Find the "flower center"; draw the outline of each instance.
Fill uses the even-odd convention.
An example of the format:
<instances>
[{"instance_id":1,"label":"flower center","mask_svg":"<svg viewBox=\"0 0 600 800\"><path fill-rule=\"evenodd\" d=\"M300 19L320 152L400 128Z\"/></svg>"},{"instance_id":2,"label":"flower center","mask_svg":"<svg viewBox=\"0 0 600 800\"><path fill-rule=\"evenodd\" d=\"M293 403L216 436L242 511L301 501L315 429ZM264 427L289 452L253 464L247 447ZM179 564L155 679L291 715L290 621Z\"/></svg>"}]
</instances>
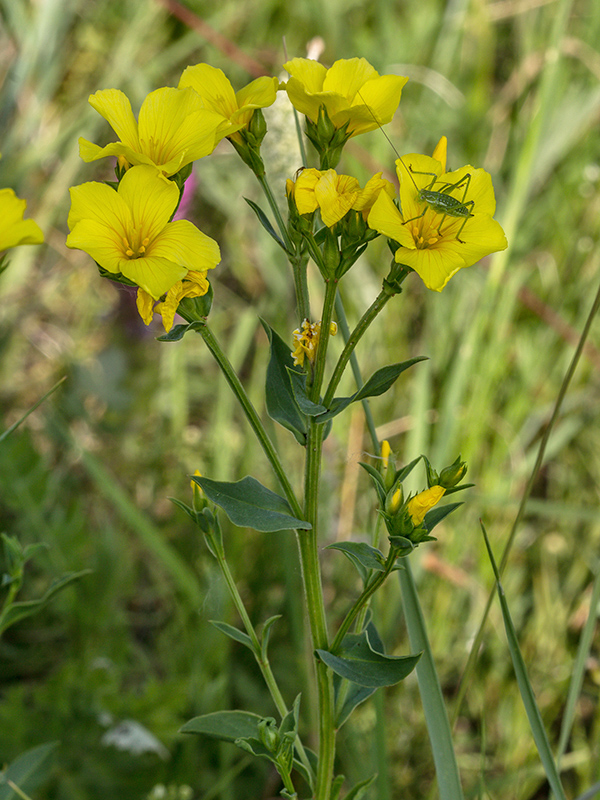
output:
<instances>
[{"instance_id":1,"label":"flower center","mask_svg":"<svg viewBox=\"0 0 600 800\"><path fill-rule=\"evenodd\" d=\"M124 253L127 258L132 259L143 257L150 242L149 237L145 237L140 244L139 238L134 230L134 235L130 235L129 237L123 237L122 240L124 247Z\"/></svg>"}]
</instances>

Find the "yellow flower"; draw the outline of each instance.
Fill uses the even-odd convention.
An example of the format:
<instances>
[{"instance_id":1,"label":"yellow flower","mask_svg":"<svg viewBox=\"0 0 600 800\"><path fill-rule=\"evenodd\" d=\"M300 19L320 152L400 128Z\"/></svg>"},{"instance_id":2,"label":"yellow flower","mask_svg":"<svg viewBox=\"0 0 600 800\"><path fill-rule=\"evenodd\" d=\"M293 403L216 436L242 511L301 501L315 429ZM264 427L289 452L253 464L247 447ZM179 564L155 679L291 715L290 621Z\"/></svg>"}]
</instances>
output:
<instances>
[{"instance_id":1,"label":"yellow flower","mask_svg":"<svg viewBox=\"0 0 600 800\"><path fill-rule=\"evenodd\" d=\"M427 512L437 504L445 493L446 489L438 485L436 485L418 494L407 503L407 509L413 523L416 527L422 523Z\"/></svg>"},{"instance_id":2,"label":"yellow flower","mask_svg":"<svg viewBox=\"0 0 600 800\"><path fill-rule=\"evenodd\" d=\"M294 359L294 366L298 365L303 366L305 355L313 364L320 337L321 322L310 323L306 318L302 324L302 328L294 330L293 334L294 344L294 350L290 353ZM330 335L334 337L337 333L337 324L331 321L330 328Z\"/></svg>"},{"instance_id":3,"label":"yellow flower","mask_svg":"<svg viewBox=\"0 0 600 800\"><path fill-rule=\"evenodd\" d=\"M286 186L287 196L292 196L299 214L311 213L320 208L322 221L327 227L332 227L352 209L362 212L365 217L379 193L384 190L392 197L395 192L392 184L381 177L381 172L371 178L362 190L357 179L351 176L339 175L332 169L321 171L310 168L302 170L295 182L288 180Z\"/></svg>"},{"instance_id":4,"label":"yellow flower","mask_svg":"<svg viewBox=\"0 0 600 800\"><path fill-rule=\"evenodd\" d=\"M140 109L139 122L135 120L130 102L124 93L116 89L101 90L90 96L89 101L93 108L108 121L120 140L102 148L82 138L79 139L80 155L84 161L89 162L108 156L117 156L122 166L137 165L155 165L167 176L173 175L188 164L211 153L224 134L222 117L204 106L203 102L193 90L164 87L152 92L145 99Z\"/></svg>"},{"instance_id":5,"label":"yellow flower","mask_svg":"<svg viewBox=\"0 0 600 800\"><path fill-rule=\"evenodd\" d=\"M285 87L291 102L298 111L304 114L313 122L317 123L320 107L324 106L335 128L341 128L348 122L347 134L354 136L372 130L391 121L400 101L401 91L408 78L395 75L380 75L364 58L340 59L327 69L317 61L296 57L283 65L291 76Z\"/></svg>"},{"instance_id":6,"label":"yellow flower","mask_svg":"<svg viewBox=\"0 0 600 800\"><path fill-rule=\"evenodd\" d=\"M0 252L24 244L39 244L43 242L43 233L35 221L31 219L22 219L27 205L25 200L18 198L12 189L5 188L0 190Z\"/></svg>"},{"instance_id":7,"label":"yellow flower","mask_svg":"<svg viewBox=\"0 0 600 800\"><path fill-rule=\"evenodd\" d=\"M400 211L386 192L380 193L368 216L368 226L402 245L396 250L395 260L414 269L429 289L441 291L450 279L459 269L472 265L485 256L508 247L502 227L492 217L495 210L495 198L490 175L482 169L475 169L469 165L445 174L445 138L439 142L434 158L418 154L409 154L396 161L398 178L400 182ZM445 215L423 199L422 192L428 190L436 194L458 183L457 188L444 193L459 202L466 213L461 216Z\"/></svg>"},{"instance_id":8,"label":"yellow flower","mask_svg":"<svg viewBox=\"0 0 600 800\"><path fill-rule=\"evenodd\" d=\"M179 281L172 286L167 293L164 301L155 305L155 299L142 289L138 289L136 301L137 307L144 324L149 325L153 318L154 313L159 313L162 317L163 326L167 332L171 329L180 301L185 298L200 297L207 293L209 286L205 271L201 272L190 270L184 279Z\"/></svg>"},{"instance_id":9,"label":"yellow flower","mask_svg":"<svg viewBox=\"0 0 600 800\"><path fill-rule=\"evenodd\" d=\"M271 106L275 100L278 88L278 78L262 76L258 78L236 93L222 70L203 63L185 68L179 83L179 88L191 87L200 97L205 107L221 117L222 135L229 137L248 125L256 109Z\"/></svg>"},{"instance_id":10,"label":"yellow flower","mask_svg":"<svg viewBox=\"0 0 600 800\"><path fill-rule=\"evenodd\" d=\"M71 209L67 223L71 231L66 242L68 247L85 251L107 272L122 275L137 285L156 300L180 281L188 277L189 270L202 272L215 267L220 259L219 247L215 241L197 229L191 222L185 220L169 221L179 201L179 191L176 185L157 172L155 167L134 166L125 173L116 191L106 184L93 182L71 188Z\"/></svg>"}]
</instances>

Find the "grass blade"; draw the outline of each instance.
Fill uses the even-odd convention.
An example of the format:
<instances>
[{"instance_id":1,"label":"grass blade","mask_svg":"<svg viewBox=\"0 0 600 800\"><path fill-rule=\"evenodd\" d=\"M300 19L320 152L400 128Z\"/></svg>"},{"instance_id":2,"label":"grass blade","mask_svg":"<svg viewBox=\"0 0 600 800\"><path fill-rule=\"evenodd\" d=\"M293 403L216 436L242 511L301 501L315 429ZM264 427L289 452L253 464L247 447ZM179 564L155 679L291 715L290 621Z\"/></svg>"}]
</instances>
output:
<instances>
[{"instance_id":1,"label":"grass blade","mask_svg":"<svg viewBox=\"0 0 600 800\"><path fill-rule=\"evenodd\" d=\"M416 667L417 678L432 749L438 783L440 800L463 800L463 795L458 768L454 751L448 717L428 638L423 616L410 566L409 559L405 559L405 569L399 571L399 577L404 610L412 652L424 651Z\"/></svg>"},{"instance_id":2,"label":"grass blade","mask_svg":"<svg viewBox=\"0 0 600 800\"><path fill-rule=\"evenodd\" d=\"M487 549L494 573L507 637L509 650L518 684L538 752L544 768L547 779L554 794L558 800L566 800L566 798L554 760L541 716L519 647L518 639L500 580L500 576L483 522L480 522Z\"/></svg>"}]
</instances>

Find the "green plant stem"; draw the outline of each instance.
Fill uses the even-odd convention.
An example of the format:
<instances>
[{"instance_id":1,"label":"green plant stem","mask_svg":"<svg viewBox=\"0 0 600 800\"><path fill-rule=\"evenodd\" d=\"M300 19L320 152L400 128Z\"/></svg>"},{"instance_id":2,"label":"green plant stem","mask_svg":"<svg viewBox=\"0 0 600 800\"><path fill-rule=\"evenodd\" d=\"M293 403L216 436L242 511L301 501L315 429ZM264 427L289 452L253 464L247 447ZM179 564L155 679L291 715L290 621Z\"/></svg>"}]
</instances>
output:
<instances>
[{"instance_id":1,"label":"green plant stem","mask_svg":"<svg viewBox=\"0 0 600 800\"><path fill-rule=\"evenodd\" d=\"M389 300L395 293L385 285L375 300L363 315L350 335L334 369L333 373L323 399L323 403L327 408L332 401L335 392L348 362L356 346L370 325Z\"/></svg>"},{"instance_id":2,"label":"green plant stem","mask_svg":"<svg viewBox=\"0 0 600 800\"><path fill-rule=\"evenodd\" d=\"M265 174L256 176L273 213L278 227L288 252L288 256L291 264L294 278L299 320L310 319L310 311L307 281L307 258L301 254L291 241L288 231L267 178Z\"/></svg>"},{"instance_id":3,"label":"green plant stem","mask_svg":"<svg viewBox=\"0 0 600 800\"><path fill-rule=\"evenodd\" d=\"M391 548L387 558L384 571L376 573L375 577L371 581L365 588L346 615L331 645L330 651L336 653L341 645L343 639L348 632L354 620L364 607L374 593L384 582L391 572L397 559L397 549Z\"/></svg>"},{"instance_id":4,"label":"green plant stem","mask_svg":"<svg viewBox=\"0 0 600 800\"><path fill-rule=\"evenodd\" d=\"M341 294L339 292L336 296L335 308L337 319L345 345L350 340L350 331ZM361 401L363 408L366 422L369 433L377 454L379 451L379 444L376 432L375 424L368 400L369 399L365 398ZM350 364L357 388L360 390L364 383L356 355L354 351L350 353Z\"/></svg>"},{"instance_id":5,"label":"green plant stem","mask_svg":"<svg viewBox=\"0 0 600 800\"><path fill-rule=\"evenodd\" d=\"M214 552L231 597L241 619L245 629L252 642L253 652L258 665L279 714L282 720L288 713L288 709L271 668L267 654L263 650L260 640L249 617L226 560L221 548L214 544ZM309 774L314 776L311 765L298 735L294 743L299 757Z\"/></svg>"},{"instance_id":6,"label":"green plant stem","mask_svg":"<svg viewBox=\"0 0 600 800\"><path fill-rule=\"evenodd\" d=\"M337 291L337 280L333 278L325 279L325 294L320 323L320 332L319 341L315 358L312 379L312 383L308 393L310 398L314 403L318 403L323 380L326 361L326 357L330 335L330 330Z\"/></svg>"},{"instance_id":7,"label":"green plant stem","mask_svg":"<svg viewBox=\"0 0 600 800\"><path fill-rule=\"evenodd\" d=\"M543 462L546 448L555 424L559 416L562 404L582 354L593 321L600 307L600 286L599 286L572 359L559 390L551 417L541 439L536 460L529 479L522 496L518 511L512 526L502 554L499 566L499 574L501 578L505 568L532 490ZM483 639L483 632L496 591L494 586L489 595L476 636L473 641L458 692L452 720L452 725L456 724L460 711Z\"/></svg>"},{"instance_id":8,"label":"green plant stem","mask_svg":"<svg viewBox=\"0 0 600 800\"><path fill-rule=\"evenodd\" d=\"M207 323L197 329L202 336L211 353L221 369L228 383L238 400L255 434L279 481L293 512L298 518L302 518L302 510L277 453L256 411L238 377Z\"/></svg>"}]
</instances>

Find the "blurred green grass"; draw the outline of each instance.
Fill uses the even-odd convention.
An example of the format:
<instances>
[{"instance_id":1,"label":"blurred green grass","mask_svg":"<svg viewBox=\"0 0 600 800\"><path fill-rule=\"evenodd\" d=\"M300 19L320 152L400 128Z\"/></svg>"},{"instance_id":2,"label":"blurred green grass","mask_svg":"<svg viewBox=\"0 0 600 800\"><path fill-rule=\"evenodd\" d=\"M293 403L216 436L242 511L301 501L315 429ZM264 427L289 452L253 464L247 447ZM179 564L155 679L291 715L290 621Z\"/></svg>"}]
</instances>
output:
<instances>
[{"instance_id":1,"label":"blurred green grass","mask_svg":"<svg viewBox=\"0 0 600 800\"><path fill-rule=\"evenodd\" d=\"M476 522L482 516L497 551L505 541L542 434L597 286L599 270L600 104L600 7L591 0L579 2L340 2L186 2L205 27L191 29L175 3L1 0L0 5L0 186L13 186L46 233L47 246L16 250L0 283L0 401L2 430L16 420L63 374L65 385L0 447L0 528L27 541L46 541L51 547L27 577L31 597L61 571L92 567L95 573L61 596L43 614L10 631L0 647L0 763L41 742L60 739L55 771L39 798L95 799L112 795L142 798L158 783L193 786L195 797L250 800L277 792L271 776L235 750L180 737L176 731L188 717L226 707L271 708L255 667L244 652L207 624L210 618L235 619L204 546L167 497L185 497L194 468L219 479L235 479L250 472L269 482L270 472L200 340L159 346L137 318L131 294L98 278L90 258L64 247L69 185L111 176L108 164L82 165L76 138L109 141L110 129L86 103L89 93L113 86L127 92L135 108L154 87L174 84L186 65L205 61L222 68L238 87L253 77L241 55L277 75L286 56L303 55L312 36L324 38L323 62L364 55L379 71L410 75L399 112L387 131L398 152L430 152L441 135L448 135L450 165L470 163L490 170L512 248L506 254L458 274L441 295L427 293L415 278L388 307L364 341L363 370L422 353L431 359L372 406L377 424L404 461L425 451L440 467L462 452L476 486L463 509L440 527L439 539L415 565L434 650L450 708L493 579ZM551 742L556 745L577 643L588 608L600 537L598 395L600 346L597 324L566 403L503 581ZM231 151L224 148L198 165L194 220L223 245L224 261L216 272L213 324L253 399L260 404L268 348L257 313L285 335L294 311L286 266L241 199L259 194ZM456 729L459 764L470 796L533 800L547 793L510 666L499 610L494 606L477 669ZM288 699L297 691L290 665L303 670L303 639L294 541L228 528L228 553L255 622L284 610L274 634L273 659ZM372 524L372 495L355 462L369 449L359 416L346 413L327 442L326 497L344 487L344 506L329 501L329 538L358 536ZM432 785L433 769L415 681L385 693L392 796L426 796ZM567 792L574 796L600 778L598 695L600 679L596 633L563 769ZM374 709L367 703L341 734L340 771L356 781L371 772ZM390 256L379 241L347 277L342 293L352 322L375 296ZM351 143L341 169L364 179L380 168L392 172L395 153L377 130ZM122 719L141 723L169 752L135 754L103 743L103 736ZM324 558L330 607L342 615L356 586L345 562L332 552ZM379 608L389 647L406 648L398 588L391 584ZM284 153L270 165L274 184L301 165ZM299 483L291 435L272 429Z\"/></svg>"}]
</instances>

